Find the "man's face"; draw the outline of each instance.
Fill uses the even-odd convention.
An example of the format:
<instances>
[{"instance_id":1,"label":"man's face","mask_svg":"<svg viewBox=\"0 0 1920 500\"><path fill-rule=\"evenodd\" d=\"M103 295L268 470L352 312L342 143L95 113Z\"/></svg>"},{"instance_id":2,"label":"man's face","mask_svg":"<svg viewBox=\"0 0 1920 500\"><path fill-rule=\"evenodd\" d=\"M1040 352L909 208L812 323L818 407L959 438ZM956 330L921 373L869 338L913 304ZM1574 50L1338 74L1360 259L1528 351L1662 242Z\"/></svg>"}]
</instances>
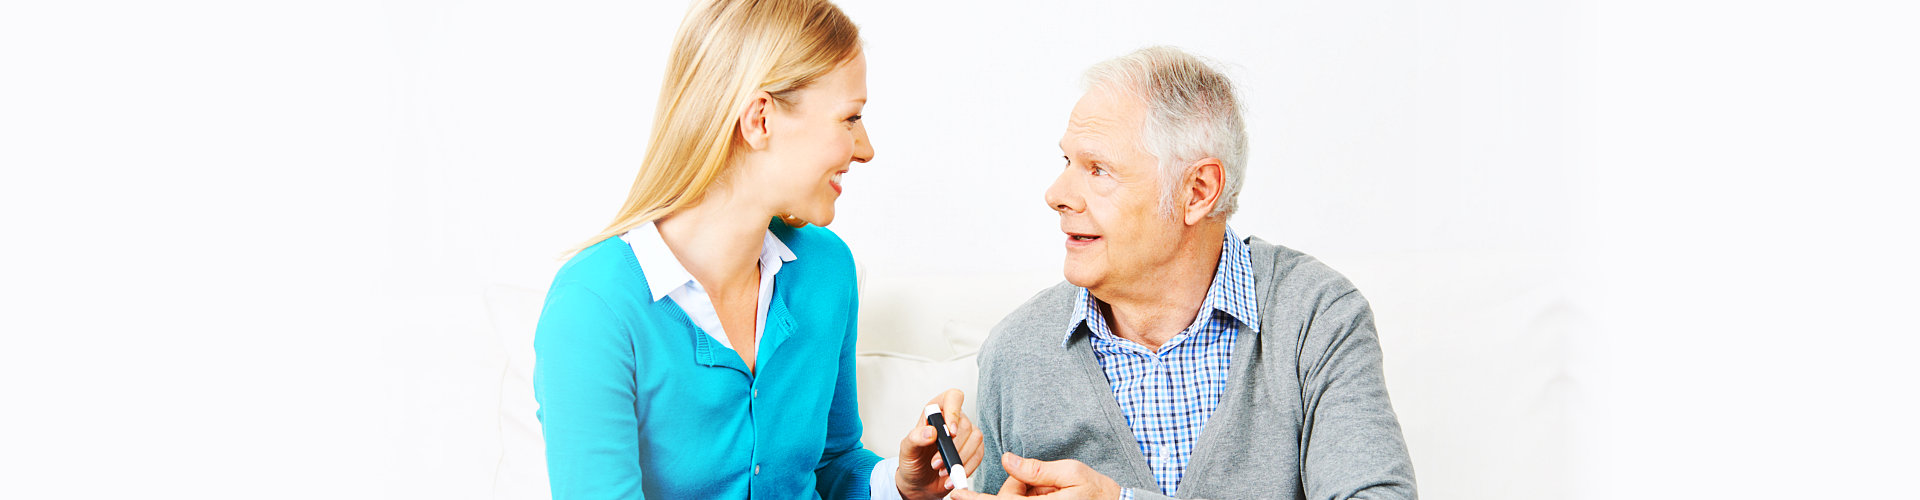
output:
<instances>
[{"instance_id":1,"label":"man's face","mask_svg":"<svg viewBox=\"0 0 1920 500\"><path fill-rule=\"evenodd\" d=\"M1160 211L1161 176L1155 159L1138 145L1146 111L1144 103L1134 95L1097 86L1078 100L1059 145L1066 158L1066 167L1045 193L1046 203L1060 214L1061 229L1066 235L1065 277L1070 283L1091 289L1098 297L1102 290L1133 290L1145 285L1154 268L1173 259L1179 240L1179 219Z\"/></svg>"}]
</instances>

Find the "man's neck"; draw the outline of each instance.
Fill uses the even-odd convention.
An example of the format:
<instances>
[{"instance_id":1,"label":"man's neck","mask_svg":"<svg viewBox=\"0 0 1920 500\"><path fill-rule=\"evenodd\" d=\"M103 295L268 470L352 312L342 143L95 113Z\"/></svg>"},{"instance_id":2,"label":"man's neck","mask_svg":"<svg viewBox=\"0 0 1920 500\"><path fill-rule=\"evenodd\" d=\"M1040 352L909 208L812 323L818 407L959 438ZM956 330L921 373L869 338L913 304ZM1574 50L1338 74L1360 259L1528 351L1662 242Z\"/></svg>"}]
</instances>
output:
<instances>
[{"instance_id":1,"label":"man's neck","mask_svg":"<svg viewBox=\"0 0 1920 500\"><path fill-rule=\"evenodd\" d=\"M1094 295L1101 303L1102 313L1115 335L1155 351L1190 325L1200 312L1220 261L1221 250L1224 242L1225 227L1223 223L1216 229L1198 229L1194 237L1184 239L1173 260L1157 266L1124 290L1102 290Z\"/></svg>"},{"instance_id":2,"label":"man's neck","mask_svg":"<svg viewBox=\"0 0 1920 500\"><path fill-rule=\"evenodd\" d=\"M755 282L758 277L758 260L763 248L765 233L771 215L765 211L741 205L737 198L722 190L711 191L700 204L669 215L655 222L666 245L685 268L712 295L720 295Z\"/></svg>"}]
</instances>

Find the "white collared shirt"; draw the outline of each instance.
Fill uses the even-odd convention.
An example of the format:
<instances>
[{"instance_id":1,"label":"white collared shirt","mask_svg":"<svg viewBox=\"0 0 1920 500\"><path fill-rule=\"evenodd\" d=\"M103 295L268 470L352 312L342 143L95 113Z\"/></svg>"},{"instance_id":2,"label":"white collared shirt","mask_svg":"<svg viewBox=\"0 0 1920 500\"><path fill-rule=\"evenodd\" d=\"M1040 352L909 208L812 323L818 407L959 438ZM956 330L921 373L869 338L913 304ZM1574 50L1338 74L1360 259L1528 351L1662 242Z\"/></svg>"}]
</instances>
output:
<instances>
[{"instance_id":1,"label":"white collared shirt","mask_svg":"<svg viewBox=\"0 0 1920 500\"><path fill-rule=\"evenodd\" d=\"M701 330L729 349L734 347L723 329L715 307L707 291L691 275L668 248L654 223L649 222L622 234L621 239L629 244L646 277L653 300L657 302L664 297L671 298ZM757 346L762 336L774 287L775 276L785 262L797 261L797 256L769 230L764 234L759 262L760 280L753 342Z\"/></svg>"}]
</instances>

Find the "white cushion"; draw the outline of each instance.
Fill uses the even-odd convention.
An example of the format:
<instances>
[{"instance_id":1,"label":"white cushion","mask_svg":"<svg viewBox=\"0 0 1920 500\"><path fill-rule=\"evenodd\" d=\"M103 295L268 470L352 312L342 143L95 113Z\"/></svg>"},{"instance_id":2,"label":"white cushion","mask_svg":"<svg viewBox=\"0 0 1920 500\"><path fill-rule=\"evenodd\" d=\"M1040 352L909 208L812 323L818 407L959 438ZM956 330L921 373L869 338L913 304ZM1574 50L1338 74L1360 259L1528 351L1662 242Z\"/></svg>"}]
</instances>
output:
<instances>
[{"instance_id":1,"label":"white cushion","mask_svg":"<svg viewBox=\"0 0 1920 500\"><path fill-rule=\"evenodd\" d=\"M493 332L506 353L507 363L500 380L500 403L498 407L500 454L493 478L493 497L497 499L542 499L551 498L544 457L544 437L536 415L537 406L531 381L534 363L533 338L546 291L520 286L494 284L485 289L485 298Z\"/></svg>"},{"instance_id":2,"label":"white cushion","mask_svg":"<svg viewBox=\"0 0 1920 500\"><path fill-rule=\"evenodd\" d=\"M900 442L910 430L921 423L923 407L948 388L960 388L968 397L961 410L972 416L975 404L971 398L977 385L978 371L975 352L945 360L937 361L910 355L891 353L863 353L858 358L860 416L864 427L862 445L884 458L897 456Z\"/></svg>"}]
</instances>

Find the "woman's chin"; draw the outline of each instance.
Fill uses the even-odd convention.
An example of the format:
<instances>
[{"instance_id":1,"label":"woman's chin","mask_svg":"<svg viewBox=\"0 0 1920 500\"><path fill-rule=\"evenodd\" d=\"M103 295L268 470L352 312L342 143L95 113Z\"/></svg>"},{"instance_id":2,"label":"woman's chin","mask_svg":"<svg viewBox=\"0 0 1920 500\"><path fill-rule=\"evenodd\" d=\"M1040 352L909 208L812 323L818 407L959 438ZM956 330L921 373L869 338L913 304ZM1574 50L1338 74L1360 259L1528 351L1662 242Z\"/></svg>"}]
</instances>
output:
<instances>
[{"instance_id":1,"label":"woman's chin","mask_svg":"<svg viewBox=\"0 0 1920 500\"><path fill-rule=\"evenodd\" d=\"M781 220L790 227L796 228L800 228L809 224L824 227L830 224L834 218L834 212L828 211L822 216L811 216L796 214L784 217Z\"/></svg>"},{"instance_id":2,"label":"woman's chin","mask_svg":"<svg viewBox=\"0 0 1920 500\"><path fill-rule=\"evenodd\" d=\"M825 227L832 223L834 219L834 214L832 211L828 211L821 217L813 218L806 220L808 222L821 227Z\"/></svg>"}]
</instances>

